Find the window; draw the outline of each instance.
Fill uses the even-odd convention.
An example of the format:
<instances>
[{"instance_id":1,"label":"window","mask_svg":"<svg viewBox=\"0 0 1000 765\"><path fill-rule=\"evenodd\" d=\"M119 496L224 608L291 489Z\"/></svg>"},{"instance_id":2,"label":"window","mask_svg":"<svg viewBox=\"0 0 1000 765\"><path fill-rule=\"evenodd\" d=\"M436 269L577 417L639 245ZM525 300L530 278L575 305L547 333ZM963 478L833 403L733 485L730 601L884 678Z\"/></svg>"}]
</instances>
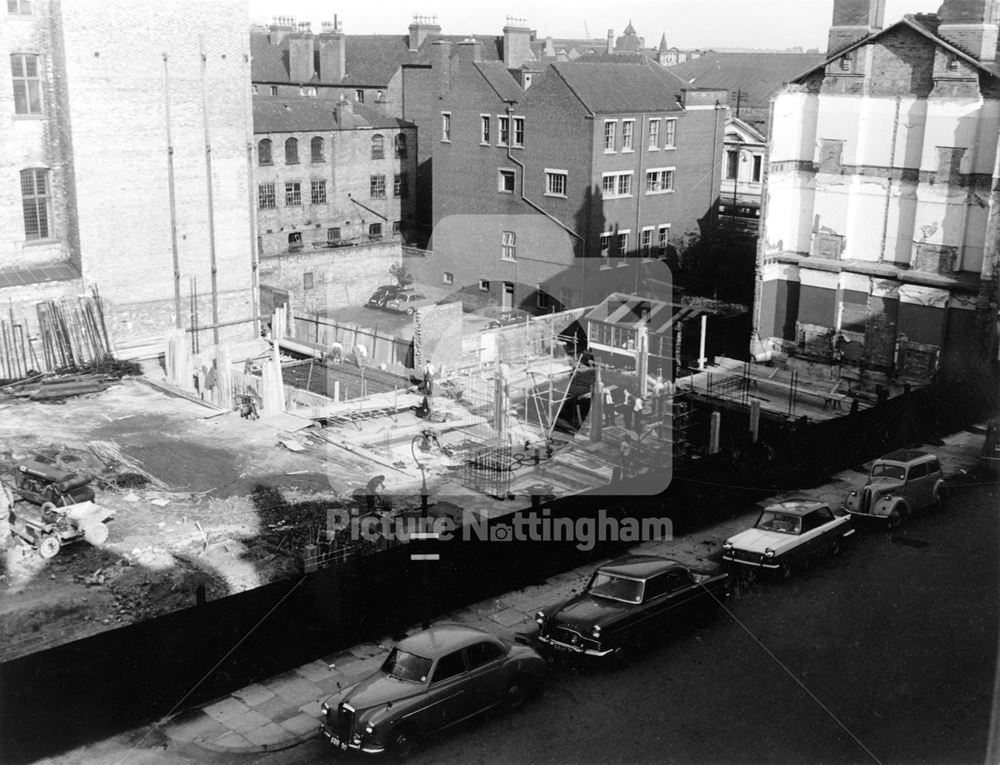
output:
<instances>
[{"instance_id":1,"label":"window","mask_svg":"<svg viewBox=\"0 0 1000 765\"><path fill-rule=\"evenodd\" d=\"M364 104L365 100L365 91L362 89L356 89L355 93L356 97L356 102Z\"/></svg>"},{"instance_id":2,"label":"window","mask_svg":"<svg viewBox=\"0 0 1000 765\"><path fill-rule=\"evenodd\" d=\"M649 124L648 149L653 150L658 150L659 148L660 119L650 119Z\"/></svg>"},{"instance_id":3,"label":"window","mask_svg":"<svg viewBox=\"0 0 1000 765\"><path fill-rule=\"evenodd\" d=\"M647 259L652 259L652 253L653 227L644 227L641 232L640 245L640 250L642 258Z\"/></svg>"},{"instance_id":4,"label":"window","mask_svg":"<svg viewBox=\"0 0 1000 765\"><path fill-rule=\"evenodd\" d=\"M321 180L313 179L311 182L311 204L326 204L327 202L326 180Z\"/></svg>"},{"instance_id":5,"label":"window","mask_svg":"<svg viewBox=\"0 0 1000 765\"><path fill-rule=\"evenodd\" d=\"M507 261L516 261L516 232L502 231L501 259Z\"/></svg>"},{"instance_id":6,"label":"window","mask_svg":"<svg viewBox=\"0 0 1000 765\"><path fill-rule=\"evenodd\" d=\"M853 53L846 53L839 60L839 69L843 72L849 72L853 71Z\"/></svg>"},{"instance_id":7,"label":"window","mask_svg":"<svg viewBox=\"0 0 1000 765\"><path fill-rule=\"evenodd\" d=\"M288 234L287 238L289 250L298 250L303 248L302 240L302 236L301 232L293 232Z\"/></svg>"},{"instance_id":8,"label":"window","mask_svg":"<svg viewBox=\"0 0 1000 765\"><path fill-rule=\"evenodd\" d=\"M470 669L475 669L500 659L506 655L506 651L494 643L490 642L480 642L467 647L466 652L468 662Z\"/></svg>"},{"instance_id":9,"label":"window","mask_svg":"<svg viewBox=\"0 0 1000 765\"><path fill-rule=\"evenodd\" d=\"M663 144L664 148L675 148L676 119L664 119L664 140Z\"/></svg>"},{"instance_id":10,"label":"window","mask_svg":"<svg viewBox=\"0 0 1000 765\"><path fill-rule=\"evenodd\" d=\"M252 87L252 94L256 96L259 92L259 87L257 84L253 84Z\"/></svg>"},{"instance_id":11,"label":"window","mask_svg":"<svg viewBox=\"0 0 1000 765\"><path fill-rule=\"evenodd\" d=\"M314 285L312 272L304 272L303 275L303 290L311 290Z\"/></svg>"},{"instance_id":12,"label":"window","mask_svg":"<svg viewBox=\"0 0 1000 765\"><path fill-rule=\"evenodd\" d=\"M515 171L511 170L499 170L499 181L498 190L503 193L513 193L515 189Z\"/></svg>"},{"instance_id":13,"label":"window","mask_svg":"<svg viewBox=\"0 0 1000 765\"><path fill-rule=\"evenodd\" d=\"M632 195L632 172L625 173L606 173L602 175L602 191L605 198L627 197Z\"/></svg>"},{"instance_id":14,"label":"window","mask_svg":"<svg viewBox=\"0 0 1000 765\"><path fill-rule=\"evenodd\" d=\"M408 194L408 177L406 173L402 173L394 175L394 197L406 197Z\"/></svg>"},{"instance_id":15,"label":"window","mask_svg":"<svg viewBox=\"0 0 1000 765\"><path fill-rule=\"evenodd\" d=\"M523 147L524 143L525 121L523 117L513 117L514 133L513 146L518 147Z\"/></svg>"},{"instance_id":16,"label":"window","mask_svg":"<svg viewBox=\"0 0 1000 765\"><path fill-rule=\"evenodd\" d=\"M616 254L620 260L624 260L627 256L629 245L629 231L620 231L617 236L617 249Z\"/></svg>"},{"instance_id":17,"label":"window","mask_svg":"<svg viewBox=\"0 0 1000 765\"><path fill-rule=\"evenodd\" d=\"M633 151L634 119L622 120L622 152Z\"/></svg>"},{"instance_id":18,"label":"window","mask_svg":"<svg viewBox=\"0 0 1000 765\"><path fill-rule=\"evenodd\" d=\"M928 473L928 463L919 463L921 464L912 465L909 469L906 481L926 477Z\"/></svg>"},{"instance_id":19,"label":"window","mask_svg":"<svg viewBox=\"0 0 1000 765\"><path fill-rule=\"evenodd\" d=\"M276 206L276 192L274 183L261 183L258 188L258 203L260 209L274 209Z\"/></svg>"},{"instance_id":20,"label":"window","mask_svg":"<svg viewBox=\"0 0 1000 765\"><path fill-rule=\"evenodd\" d=\"M372 137L371 142L371 159L379 160L384 158L384 140L383 136L377 134Z\"/></svg>"},{"instance_id":21,"label":"window","mask_svg":"<svg viewBox=\"0 0 1000 765\"><path fill-rule=\"evenodd\" d=\"M551 295L544 290L542 284L536 284L535 292L536 300L536 307L543 309L551 309L553 304Z\"/></svg>"},{"instance_id":22,"label":"window","mask_svg":"<svg viewBox=\"0 0 1000 765\"><path fill-rule=\"evenodd\" d=\"M602 194L605 198L614 196L616 189L616 176L613 174L606 174L602 176Z\"/></svg>"},{"instance_id":23,"label":"window","mask_svg":"<svg viewBox=\"0 0 1000 765\"><path fill-rule=\"evenodd\" d=\"M311 140L311 161L314 163L320 163L324 162L324 139L321 137L313 137Z\"/></svg>"},{"instance_id":24,"label":"window","mask_svg":"<svg viewBox=\"0 0 1000 765\"><path fill-rule=\"evenodd\" d=\"M464 661L460 651L456 651L441 658L438 662L432 678L432 683L438 683L464 673L465 669Z\"/></svg>"},{"instance_id":25,"label":"window","mask_svg":"<svg viewBox=\"0 0 1000 765\"><path fill-rule=\"evenodd\" d=\"M451 272L444 272L442 278L443 284L450 285L454 284L454 274Z\"/></svg>"},{"instance_id":26,"label":"window","mask_svg":"<svg viewBox=\"0 0 1000 765\"><path fill-rule=\"evenodd\" d=\"M611 233L606 233L601 235L600 240L600 253L601 257L606 259L610 257L611 241Z\"/></svg>"},{"instance_id":27,"label":"window","mask_svg":"<svg viewBox=\"0 0 1000 765\"><path fill-rule=\"evenodd\" d=\"M49 196L48 169L28 169L20 172L23 214L25 229L25 236L27 240L47 239L50 235L49 226Z\"/></svg>"},{"instance_id":28,"label":"window","mask_svg":"<svg viewBox=\"0 0 1000 765\"><path fill-rule=\"evenodd\" d=\"M327 242L332 243L339 242L341 238L341 229L338 227L332 227L327 229Z\"/></svg>"},{"instance_id":29,"label":"window","mask_svg":"<svg viewBox=\"0 0 1000 765\"><path fill-rule=\"evenodd\" d=\"M481 128L480 143L487 146L490 142L491 119L489 115L481 115Z\"/></svg>"},{"instance_id":30,"label":"window","mask_svg":"<svg viewBox=\"0 0 1000 765\"><path fill-rule=\"evenodd\" d=\"M510 119L506 116L499 116L498 119L499 128L498 145L503 146L508 145L510 138Z\"/></svg>"},{"instance_id":31,"label":"window","mask_svg":"<svg viewBox=\"0 0 1000 765\"><path fill-rule=\"evenodd\" d=\"M753 157L752 178L752 182L761 182L762 178L762 155L756 155Z\"/></svg>"},{"instance_id":32,"label":"window","mask_svg":"<svg viewBox=\"0 0 1000 765\"><path fill-rule=\"evenodd\" d=\"M15 114L25 115L42 113L41 79L39 73L39 56L32 54L12 54L11 63L15 108Z\"/></svg>"},{"instance_id":33,"label":"window","mask_svg":"<svg viewBox=\"0 0 1000 765\"><path fill-rule=\"evenodd\" d=\"M272 165L272 143L270 139L262 139L258 144L258 164L261 166L268 166Z\"/></svg>"},{"instance_id":34,"label":"window","mask_svg":"<svg viewBox=\"0 0 1000 765\"><path fill-rule=\"evenodd\" d=\"M8 0L7 4L9 13L13 14L28 15L32 14L32 0Z\"/></svg>"},{"instance_id":35,"label":"window","mask_svg":"<svg viewBox=\"0 0 1000 765\"><path fill-rule=\"evenodd\" d=\"M657 252L658 256L663 257L667 254L667 248L669 240L669 225L662 225L658 227L657 244Z\"/></svg>"},{"instance_id":36,"label":"window","mask_svg":"<svg viewBox=\"0 0 1000 765\"><path fill-rule=\"evenodd\" d=\"M444 142L451 142L451 114L447 112L442 112L442 133L441 140Z\"/></svg>"},{"instance_id":37,"label":"window","mask_svg":"<svg viewBox=\"0 0 1000 765\"><path fill-rule=\"evenodd\" d=\"M285 202L286 206L297 206L301 205L301 185L299 181L285 182Z\"/></svg>"},{"instance_id":38,"label":"window","mask_svg":"<svg viewBox=\"0 0 1000 765\"><path fill-rule=\"evenodd\" d=\"M550 170L546 169L546 186L545 195L565 197L567 185L567 175L566 171L560 170Z\"/></svg>"},{"instance_id":39,"label":"window","mask_svg":"<svg viewBox=\"0 0 1000 765\"><path fill-rule=\"evenodd\" d=\"M674 169L653 169L647 171L646 178L646 193L651 194L664 193L673 191L674 173Z\"/></svg>"},{"instance_id":40,"label":"window","mask_svg":"<svg viewBox=\"0 0 1000 765\"><path fill-rule=\"evenodd\" d=\"M407 143L405 134L397 134L394 140L395 156L399 158L405 158L407 155Z\"/></svg>"},{"instance_id":41,"label":"window","mask_svg":"<svg viewBox=\"0 0 1000 765\"><path fill-rule=\"evenodd\" d=\"M957 55L953 53L949 53L947 57L947 70L953 72L959 70L959 59Z\"/></svg>"},{"instance_id":42,"label":"window","mask_svg":"<svg viewBox=\"0 0 1000 765\"><path fill-rule=\"evenodd\" d=\"M285 143L285 164L299 164L298 147L298 140L295 138L288 138Z\"/></svg>"},{"instance_id":43,"label":"window","mask_svg":"<svg viewBox=\"0 0 1000 765\"><path fill-rule=\"evenodd\" d=\"M396 235L400 234L401 228L401 220L396 220L392 222L392 235Z\"/></svg>"},{"instance_id":44,"label":"window","mask_svg":"<svg viewBox=\"0 0 1000 765\"><path fill-rule=\"evenodd\" d=\"M479 290L484 292L488 292L490 288L490 282L487 280L479 280L478 286Z\"/></svg>"},{"instance_id":45,"label":"window","mask_svg":"<svg viewBox=\"0 0 1000 765\"><path fill-rule=\"evenodd\" d=\"M604 126L604 152L614 152L616 143L616 121L605 121Z\"/></svg>"},{"instance_id":46,"label":"window","mask_svg":"<svg viewBox=\"0 0 1000 765\"><path fill-rule=\"evenodd\" d=\"M736 180L738 177L739 155L739 150L733 149L726 149L726 163L725 178L729 180Z\"/></svg>"},{"instance_id":47,"label":"window","mask_svg":"<svg viewBox=\"0 0 1000 765\"><path fill-rule=\"evenodd\" d=\"M277 96L278 94L278 87L276 86L270 86L270 95L273 96Z\"/></svg>"},{"instance_id":48,"label":"window","mask_svg":"<svg viewBox=\"0 0 1000 765\"><path fill-rule=\"evenodd\" d=\"M619 175L618 180L618 196L631 196L632 192L632 173L624 173Z\"/></svg>"},{"instance_id":49,"label":"window","mask_svg":"<svg viewBox=\"0 0 1000 765\"><path fill-rule=\"evenodd\" d=\"M370 239L381 239L383 235L382 222L370 223L368 229L368 234Z\"/></svg>"},{"instance_id":50,"label":"window","mask_svg":"<svg viewBox=\"0 0 1000 765\"><path fill-rule=\"evenodd\" d=\"M385 198L386 191L385 186L385 175L370 175L370 198L381 199Z\"/></svg>"}]
</instances>

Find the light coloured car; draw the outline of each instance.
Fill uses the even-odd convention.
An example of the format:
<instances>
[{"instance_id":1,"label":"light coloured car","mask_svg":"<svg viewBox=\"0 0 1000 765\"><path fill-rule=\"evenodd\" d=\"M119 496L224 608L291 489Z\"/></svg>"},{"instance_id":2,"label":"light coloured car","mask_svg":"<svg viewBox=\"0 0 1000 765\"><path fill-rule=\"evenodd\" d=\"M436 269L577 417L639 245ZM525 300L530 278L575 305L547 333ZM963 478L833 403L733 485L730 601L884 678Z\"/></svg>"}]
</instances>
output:
<instances>
[{"instance_id":1,"label":"light coloured car","mask_svg":"<svg viewBox=\"0 0 1000 765\"><path fill-rule=\"evenodd\" d=\"M731 564L773 570L782 578L790 577L795 568L805 566L813 559L825 554L838 554L844 541L855 533L848 513L839 509L835 511L826 503L814 499L802 498L788 500L768 506L760 515L753 527L730 538L723 544L723 560Z\"/></svg>"},{"instance_id":2,"label":"light coloured car","mask_svg":"<svg viewBox=\"0 0 1000 765\"><path fill-rule=\"evenodd\" d=\"M399 759L407 758L419 740L495 707L520 708L547 674L547 662L532 647L503 639L486 632L464 625L438 625L404 639L389 654L381 668L356 684L343 689L322 703L323 722L320 733L336 748L371 754L389 753Z\"/></svg>"},{"instance_id":3,"label":"light coloured car","mask_svg":"<svg viewBox=\"0 0 1000 765\"><path fill-rule=\"evenodd\" d=\"M386 301L384 308L390 311L411 314L415 313L416 309L422 307L434 304L434 300L421 293L402 293L391 299Z\"/></svg>"},{"instance_id":4,"label":"light coloured car","mask_svg":"<svg viewBox=\"0 0 1000 765\"><path fill-rule=\"evenodd\" d=\"M843 509L856 517L868 517L885 521L889 528L896 527L914 512L927 507L940 508L944 505L947 490L938 458L933 454L916 450L901 449L887 454L873 462L867 483L859 490L852 490L844 500Z\"/></svg>"}]
</instances>

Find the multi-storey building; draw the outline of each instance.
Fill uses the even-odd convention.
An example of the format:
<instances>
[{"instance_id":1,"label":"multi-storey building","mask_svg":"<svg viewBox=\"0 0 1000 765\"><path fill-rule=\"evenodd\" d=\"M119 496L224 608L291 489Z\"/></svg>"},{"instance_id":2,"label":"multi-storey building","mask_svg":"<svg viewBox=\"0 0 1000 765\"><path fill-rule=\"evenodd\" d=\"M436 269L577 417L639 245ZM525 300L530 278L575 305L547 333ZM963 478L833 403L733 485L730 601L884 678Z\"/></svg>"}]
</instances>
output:
<instances>
[{"instance_id":1,"label":"multi-storey building","mask_svg":"<svg viewBox=\"0 0 1000 765\"><path fill-rule=\"evenodd\" d=\"M617 62L553 63L535 79L529 90L522 90L503 66L479 58L480 44L472 38L453 47L439 42L431 69L411 73L406 99L435 112L420 117L427 124L434 116L438 131L424 140L431 146L434 172L433 257L421 260L422 278L484 292L503 307L547 308L593 304L615 289L631 291L640 284L638 264L663 256L673 239L699 230L699 223L715 209L719 190L719 165L726 112L724 91L698 91L643 56L616 55Z\"/></svg>"},{"instance_id":2,"label":"multi-storey building","mask_svg":"<svg viewBox=\"0 0 1000 765\"><path fill-rule=\"evenodd\" d=\"M288 292L310 308L320 309L357 301L362 293L366 296L377 281L387 281L389 264L400 262L401 233L412 223L414 204L413 184L416 170L416 130L413 125L350 100L332 101L323 99L254 97L255 171L258 243L263 286Z\"/></svg>"},{"instance_id":3,"label":"multi-storey building","mask_svg":"<svg viewBox=\"0 0 1000 765\"><path fill-rule=\"evenodd\" d=\"M0 140L5 148L0 163L0 301L29 319L36 300L71 296L95 285L104 299L108 326L118 346L160 339L165 328L187 325L194 307L210 341L218 331L246 331L255 317L249 157L251 135L246 4L241 0L187 2L183 14L164 8L142 7L119 0L52 2L48 0L12 0L6 4L0 78Z\"/></svg>"},{"instance_id":4,"label":"multi-storey building","mask_svg":"<svg viewBox=\"0 0 1000 765\"><path fill-rule=\"evenodd\" d=\"M996 63L999 3L994 0L945 0L938 14L910 16L883 29L884 0L835 0L828 59L798 78L774 99L769 151L770 167L758 261L755 353L793 352L814 358L837 359L906 378L929 379L940 369L958 375L996 355L996 285L998 214L997 142L1000 131L1000 72Z\"/></svg>"}]
</instances>

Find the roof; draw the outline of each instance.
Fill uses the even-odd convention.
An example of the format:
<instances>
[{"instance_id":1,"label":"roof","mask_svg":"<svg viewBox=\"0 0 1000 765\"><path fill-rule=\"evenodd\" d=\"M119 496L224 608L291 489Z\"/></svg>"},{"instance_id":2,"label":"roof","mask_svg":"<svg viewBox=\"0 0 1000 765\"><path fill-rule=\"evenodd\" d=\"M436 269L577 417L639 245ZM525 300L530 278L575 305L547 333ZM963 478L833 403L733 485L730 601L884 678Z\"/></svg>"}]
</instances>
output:
<instances>
[{"instance_id":1,"label":"roof","mask_svg":"<svg viewBox=\"0 0 1000 765\"><path fill-rule=\"evenodd\" d=\"M918 450L906 449L899 449L882 456L878 461L891 461L895 462L906 463L923 458L934 458L932 454Z\"/></svg>"},{"instance_id":2,"label":"roof","mask_svg":"<svg viewBox=\"0 0 1000 765\"><path fill-rule=\"evenodd\" d=\"M563 80L584 106L594 114L612 114L648 111L684 111L677 100L688 84L663 67L640 56L614 56L612 62L607 56L583 56L572 63L555 63L541 77L558 76Z\"/></svg>"},{"instance_id":3,"label":"roof","mask_svg":"<svg viewBox=\"0 0 1000 765\"><path fill-rule=\"evenodd\" d=\"M764 511L780 512L797 516L802 516L820 507L829 507L828 503L813 499L807 498L795 498L768 505Z\"/></svg>"},{"instance_id":4,"label":"roof","mask_svg":"<svg viewBox=\"0 0 1000 765\"><path fill-rule=\"evenodd\" d=\"M741 104L757 108L767 107L771 96L784 85L798 76L805 70L820 63L824 58L823 54L746 52L730 53L713 53L669 67L670 71L696 87L723 88L740 94Z\"/></svg>"},{"instance_id":5,"label":"roof","mask_svg":"<svg viewBox=\"0 0 1000 765\"><path fill-rule=\"evenodd\" d=\"M255 134L292 132L302 132L359 129L394 129L406 127L413 127L412 123L390 116L359 103L350 103L350 111L344 111L338 121L335 110L338 103L335 99L306 97L296 98L286 98L270 96L253 96L253 121Z\"/></svg>"},{"instance_id":6,"label":"roof","mask_svg":"<svg viewBox=\"0 0 1000 765\"><path fill-rule=\"evenodd\" d=\"M484 640L497 641L496 637L484 631L475 628L457 624L441 624L407 637L396 646L402 650L430 659L434 659L453 651Z\"/></svg>"},{"instance_id":7,"label":"roof","mask_svg":"<svg viewBox=\"0 0 1000 765\"><path fill-rule=\"evenodd\" d=\"M524 92L501 61L482 61L475 63L475 66L501 99L508 101L518 101L524 96Z\"/></svg>"},{"instance_id":8,"label":"roof","mask_svg":"<svg viewBox=\"0 0 1000 765\"><path fill-rule=\"evenodd\" d=\"M690 321L704 314L725 319L746 312L745 307L702 298L688 299L682 298L681 302L672 302L644 296L617 292L611 294L591 311L583 316L584 321L594 321L636 328L644 324L650 334L665 334L680 322Z\"/></svg>"},{"instance_id":9,"label":"roof","mask_svg":"<svg viewBox=\"0 0 1000 765\"><path fill-rule=\"evenodd\" d=\"M676 561L658 556L642 555L628 555L599 567L600 571L618 575L643 579L674 568L683 567Z\"/></svg>"}]
</instances>

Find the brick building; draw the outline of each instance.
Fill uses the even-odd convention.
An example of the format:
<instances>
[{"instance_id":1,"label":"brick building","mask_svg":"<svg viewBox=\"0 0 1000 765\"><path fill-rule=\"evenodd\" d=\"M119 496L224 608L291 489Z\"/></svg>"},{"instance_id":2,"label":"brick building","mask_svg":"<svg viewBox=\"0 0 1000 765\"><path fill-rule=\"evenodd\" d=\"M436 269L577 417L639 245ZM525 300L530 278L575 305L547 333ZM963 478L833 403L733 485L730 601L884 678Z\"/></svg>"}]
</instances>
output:
<instances>
[{"instance_id":1,"label":"brick building","mask_svg":"<svg viewBox=\"0 0 1000 765\"><path fill-rule=\"evenodd\" d=\"M36 300L75 295L95 285L105 301L108 328L119 347L161 339L166 328L188 324L195 286L201 326L235 322L221 331L245 331L256 311L253 284L253 239L249 200L250 99L246 4L240 0L186 2L183 12L113 0L91 1L12 0L7 5L0 86L0 140L5 148L0 163L0 301L29 318Z\"/></svg>"},{"instance_id":2,"label":"brick building","mask_svg":"<svg viewBox=\"0 0 1000 765\"><path fill-rule=\"evenodd\" d=\"M724 122L726 118L725 92L696 90L643 56L615 55L616 63L589 56L572 63L552 63L526 91L521 89L503 65L480 59L480 43L472 38L455 46L437 42L432 68L409 74L406 102L422 105L421 122L436 122L437 131L422 142L433 151L433 256L417 263L423 279L480 292L502 306L539 310L596 303L613 290L633 290L641 284L639 265L662 256L673 239L695 231L717 203Z\"/></svg>"},{"instance_id":3,"label":"brick building","mask_svg":"<svg viewBox=\"0 0 1000 765\"><path fill-rule=\"evenodd\" d=\"M999 3L994 0L945 0L938 14L910 16L883 29L884 0L835 0L828 59L794 81L774 99L769 153L770 168L759 254L754 349L756 353L790 352L828 360L836 354L847 362L910 379L929 379L939 370L960 375L996 355L997 175L997 144L1000 131L1000 69L996 63Z\"/></svg>"},{"instance_id":4,"label":"brick building","mask_svg":"<svg viewBox=\"0 0 1000 765\"><path fill-rule=\"evenodd\" d=\"M258 242L262 285L294 294L296 301L317 309L356 302L388 277L388 266L400 260L401 233L413 222L416 132L415 126L354 101L255 96L253 101L256 148L255 172Z\"/></svg>"}]
</instances>

